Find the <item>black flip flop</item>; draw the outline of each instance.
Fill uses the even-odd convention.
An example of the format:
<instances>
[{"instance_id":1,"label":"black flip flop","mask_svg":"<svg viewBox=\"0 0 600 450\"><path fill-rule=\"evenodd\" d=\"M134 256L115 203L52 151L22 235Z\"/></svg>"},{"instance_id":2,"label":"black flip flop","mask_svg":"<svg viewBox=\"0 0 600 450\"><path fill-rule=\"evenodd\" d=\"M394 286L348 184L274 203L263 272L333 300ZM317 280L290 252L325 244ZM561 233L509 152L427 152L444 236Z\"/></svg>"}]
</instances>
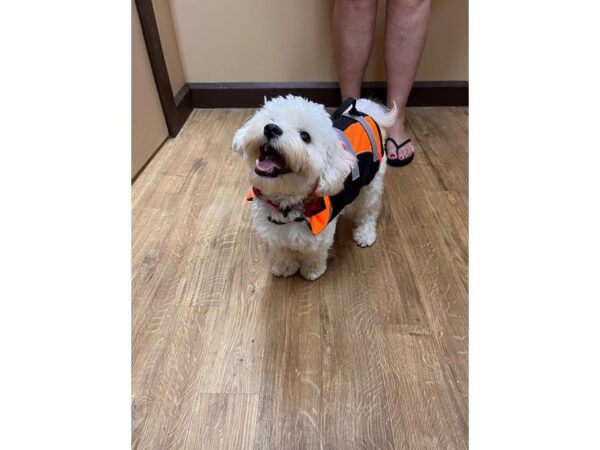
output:
<instances>
[{"instance_id":1,"label":"black flip flop","mask_svg":"<svg viewBox=\"0 0 600 450\"><path fill-rule=\"evenodd\" d=\"M400 167L405 166L411 163L414 157L414 150L413 154L407 158L403 159L390 159L388 154L387 164L394 167ZM397 143L393 138L388 138L384 141L386 145L385 148L387 154L387 142L390 141L395 145L397 154L400 149L407 144L411 142L411 139L407 139L399 145Z\"/></svg>"}]
</instances>

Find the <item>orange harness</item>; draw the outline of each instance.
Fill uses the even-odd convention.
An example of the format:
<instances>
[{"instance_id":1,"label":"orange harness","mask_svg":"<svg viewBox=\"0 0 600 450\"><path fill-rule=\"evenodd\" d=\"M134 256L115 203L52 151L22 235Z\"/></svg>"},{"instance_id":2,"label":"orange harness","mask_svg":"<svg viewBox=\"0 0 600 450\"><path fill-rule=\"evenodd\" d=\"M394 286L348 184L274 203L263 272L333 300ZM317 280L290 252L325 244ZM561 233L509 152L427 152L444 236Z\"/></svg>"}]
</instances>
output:
<instances>
[{"instance_id":1,"label":"orange harness","mask_svg":"<svg viewBox=\"0 0 600 450\"><path fill-rule=\"evenodd\" d=\"M336 195L319 197L313 195L317 186L316 183L303 205L304 216L292 220L298 222L306 222L314 235L321 233L334 219L340 212L358 196L360 189L371 182L378 170L383 157L383 150L381 133L379 127L372 117L366 115L356 110L356 100L348 97L331 116L334 127L339 136L342 151L347 151L355 154L358 162L344 182L344 189ZM281 209L278 204L263 196L259 190L253 187L246 197L247 201L258 198L264 201L287 217L290 208ZM281 222L268 217L266 218L273 223L283 225L291 222ZM342 115L351 105L352 107L348 115Z\"/></svg>"}]
</instances>

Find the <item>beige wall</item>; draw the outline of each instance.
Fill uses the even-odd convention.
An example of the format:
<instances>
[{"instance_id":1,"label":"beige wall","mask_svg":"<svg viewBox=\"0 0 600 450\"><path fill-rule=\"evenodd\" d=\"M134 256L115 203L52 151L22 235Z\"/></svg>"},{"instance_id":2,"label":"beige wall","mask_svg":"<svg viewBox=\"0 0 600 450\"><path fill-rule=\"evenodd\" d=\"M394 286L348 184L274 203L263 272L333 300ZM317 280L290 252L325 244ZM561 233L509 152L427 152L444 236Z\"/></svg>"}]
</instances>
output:
<instances>
[{"instance_id":1,"label":"beige wall","mask_svg":"<svg viewBox=\"0 0 600 450\"><path fill-rule=\"evenodd\" d=\"M132 178L154 152L167 137L168 133L147 53L136 8L132 0L132 153L131 172Z\"/></svg>"},{"instance_id":2,"label":"beige wall","mask_svg":"<svg viewBox=\"0 0 600 450\"><path fill-rule=\"evenodd\" d=\"M335 81L337 77L331 40L330 22L333 0L261 0L245 1L223 0L171 0L171 7L185 78L189 82L239 82L292 81ZM432 0L432 11L429 34L422 62L416 80L468 80L468 0ZM375 47L366 75L368 81L384 81L383 48L382 42L385 13L385 0L380 0Z\"/></svg>"}]
</instances>

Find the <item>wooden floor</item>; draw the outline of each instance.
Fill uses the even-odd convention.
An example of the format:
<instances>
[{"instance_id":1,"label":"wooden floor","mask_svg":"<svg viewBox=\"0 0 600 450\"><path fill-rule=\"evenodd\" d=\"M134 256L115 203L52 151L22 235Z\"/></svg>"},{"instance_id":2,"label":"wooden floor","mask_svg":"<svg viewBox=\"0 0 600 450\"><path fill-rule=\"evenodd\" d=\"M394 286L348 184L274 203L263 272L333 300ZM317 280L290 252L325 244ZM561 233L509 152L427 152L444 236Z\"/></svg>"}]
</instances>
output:
<instances>
[{"instance_id":1,"label":"wooden floor","mask_svg":"<svg viewBox=\"0 0 600 450\"><path fill-rule=\"evenodd\" d=\"M416 142L417 154L410 167L387 170L384 206L375 246L361 250L351 239L351 226L341 218L327 273L315 282L307 282L298 275L285 279L271 277L265 247L254 234L244 196L248 189L246 165L229 151L232 134L249 115L251 110L196 110L176 140L169 140L133 185L132 262L132 444L135 449L466 449L468 426L468 249L467 244L468 108L410 108L408 115L409 132Z\"/></svg>"}]
</instances>

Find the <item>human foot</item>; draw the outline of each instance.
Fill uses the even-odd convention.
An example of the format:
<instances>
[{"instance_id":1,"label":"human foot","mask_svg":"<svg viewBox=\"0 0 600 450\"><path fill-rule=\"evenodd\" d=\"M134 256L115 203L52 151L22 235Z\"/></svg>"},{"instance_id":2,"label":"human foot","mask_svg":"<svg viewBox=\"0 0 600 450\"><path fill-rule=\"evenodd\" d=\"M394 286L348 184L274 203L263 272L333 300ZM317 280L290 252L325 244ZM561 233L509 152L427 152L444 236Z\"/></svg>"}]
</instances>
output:
<instances>
[{"instance_id":1,"label":"human foot","mask_svg":"<svg viewBox=\"0 0 600 450\"><path fill-rule=\"evenodd\" d=\"M411 139L405 139L402 143L398 144L395 140L391 138L386 138L386 146L389 141L395 148L396 158L390 158L388 149L388 155L387 164L393 166L398 167L408 165L412 160L414 156L414 148L411 143ZM413 147L413 150L408 152L410 156L404 157L403 156L404 147Z\"/></svg>"},{"instance_id":2,"label":"human foot","mask_svg":"<svg viewBox=\"0 0 600 450\"><path fill-rule=\"evenodd\" d=\"M395 166L405 165L409 163L414 155L414 147L404 130L396 126L394 126L387 131L389 135L385 143L388 160L388 164Z\"/></svg>"}]
</instances>

